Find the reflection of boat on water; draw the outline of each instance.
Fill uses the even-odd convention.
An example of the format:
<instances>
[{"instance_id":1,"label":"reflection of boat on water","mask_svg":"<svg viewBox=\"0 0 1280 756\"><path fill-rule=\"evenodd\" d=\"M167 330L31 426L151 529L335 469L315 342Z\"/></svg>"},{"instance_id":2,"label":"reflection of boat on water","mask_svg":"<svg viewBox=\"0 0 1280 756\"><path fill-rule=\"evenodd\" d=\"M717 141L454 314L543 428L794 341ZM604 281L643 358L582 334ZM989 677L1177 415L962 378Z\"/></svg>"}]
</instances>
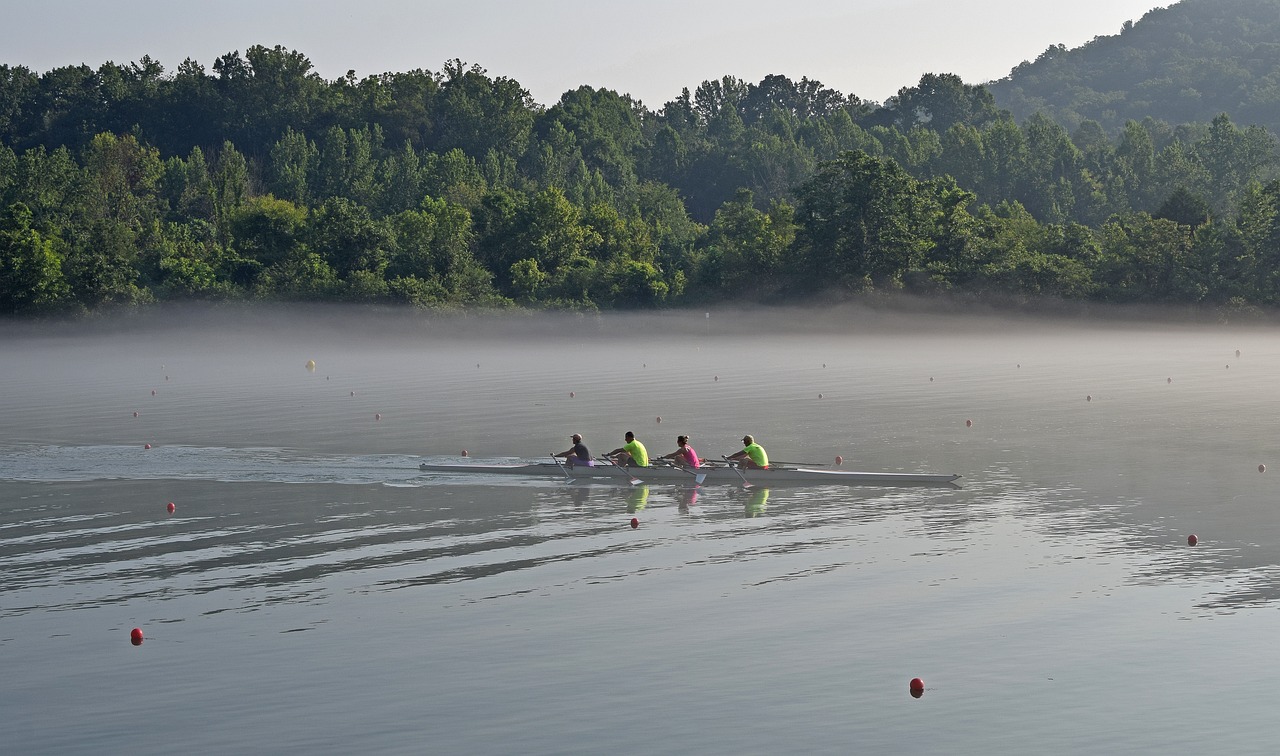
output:
<instances>
[{"instance_id":1,"label":"reflection of boat on water","mask_svg":"<svg viewBox=\"0 0 1280 756\"><path fill-rule=\"evenodd\" d=\"M465 463L431 464L423 462L418 466L423 473L508 475L609 482L630 481L632 476L646 482L693 483L703 475L702 485L715 484L742 485L744 481L755 486L796 485L921 486L959 487L954 483L962 476L952 474L900 473L849 471L776 465L766 470L754 469L738 470L722 465L706 465L695 471L683 468L661 466L622 469L613 465L579 466L565 468L555 463L523 463L503 464Z\"/></svg>"}]
</instances>

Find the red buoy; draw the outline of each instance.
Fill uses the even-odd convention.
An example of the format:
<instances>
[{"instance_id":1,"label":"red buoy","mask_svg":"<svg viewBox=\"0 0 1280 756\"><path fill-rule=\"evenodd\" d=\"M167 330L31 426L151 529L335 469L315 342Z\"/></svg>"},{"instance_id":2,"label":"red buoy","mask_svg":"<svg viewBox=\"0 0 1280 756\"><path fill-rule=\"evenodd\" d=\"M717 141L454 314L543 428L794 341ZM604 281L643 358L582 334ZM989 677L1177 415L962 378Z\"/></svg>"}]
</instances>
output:
<instances>
[{"instance_id":1,"label":"red buoy","mask_svg":"<svg viewBox=\"0 0 1280 756\"><path fill-rule=\"evenodd\" d=\"M657 416L656 419L656 423L660 424L662 421L662 420L661 416Z\"/></svg>"},{"instance_id":2,"label":"red buoy","mask_svg":"<svg viewBox=\"0 0 1280 756\"><path fill-rule=\"evenodd\" d=\"M910 681L909 688L910 694L915 698L919 698L923 695L924 689L924 681L920 678L914 678Z\"/></svg>"},{"instance_id":3,"label":"red buoy","mask_svg":"<svg viewBox=\"0 0 1280 756\"><path fill-rule=\"evenodd\" d=\"M967 428L968 427L972 427L973 423L971 419L967 419L965 423Z\"/></svg>"},{"instance_id":4,"label":"red buoy","mask_svg":"<svg viewBox=\"0 0 1280 756\"><path fill-rule=\"evenodd\" d=\"M139 417L139 413L136 411L135 411L132 413L134 418L138 418Z\"/></svg>"},{"instance_id":5,"label":"red buoy","mask_svg":"<svg viewBox=\"0 0 1280 756\"><path fill-rule=\"evenodd\" d=\"M1091 394L1086 396L1086 401L1089 402L1093 401L1092 400Z\"/></svg>"},{"instance_id":6,"label":"red buoy","mask_svg":"<svg viewBox=\"0 0 1280 756\"><path fill-rule=\"evenodd\" d=\"M463 457L467 457L470 455L469 454L468 450L464 449L461 452L461 456Z\"/></svg>"},{"instance_id":7,"label":"red buoy","mask_svg":"<svg viewBox=\"0 0 1280 756\"><path fill-rule=\"evenodd\" d=\"M639 524L638 518L633 517L630 521L630 525L632 529L638 528Z\"/></svg>"},{"instance_id":8,"label":"red buoy","mask_svg":"<svg viewBox=\"0 0 1280 756\"><path fill-rule=\"evenodd\" d=\"M134 627L130 634L131 643L134 645L140 645L144 639L143 631L139 628Z\"/></svg>"},{"instance_id":9,"label":"red buoy","mask_svg":"<svg viewBox=\"0 0 1280 756\"><path fill-rule=\"evenodd\" d=\"M375 419L376 421L380 421L382 416L381 415L380 413L376 413L375 415Z\"/></svg>"},{"instance_id":10,"label":"red buoy","mask_svg":"<svg viewBox=\"0 0 1280 756\"><path fill-rule=\"evenodd\" d=\"M843 464L843 457L838 455L835 459L835 464L838 466Z\"/></svg>"},{"instance_id":11,"label":"red buoy","mask_svg":"<svg viewBox=\"0 0 1280 756\"><path fill-rule=\"evenodd\" d=\"M153 389L151 392L151 394L152 396L156 396L157 392Z\"/></svg>"},{"instance_id":12,"label":"red buoy","mask_svg":"<svg viewBox=\"0 0 1280 756\"><path fill-rule=\"evenodd\" d=\"M1259 464L1257 469L1259 473L1263 473L1267 470L1265 464Z\"/></svg>"},{"instance_id":13,"label":"red buoy","mask_svg":"<svg viewBox=\"0 0 1280 756\"><path fill-rule=\"evenodd\" d=\"M1190 534L1187 539L1188 546L1195 546L1198 542L1198 537L1194 534Z\"/></svg>"},{"instance_id":14,"label":"red buoy","mask_svg":"<svg viewBox=\"0 0 1280 756\"><path fill-rule=\"evenodd\" d=\"M174 502L169 502L166 508L169 513L174 513L176 509L176 506Z\"/></svg>"},{"instance_id":15,"label":"red buoy","mask_svg":"<svg viewBox=\"0 0 1280 756\"><path fill-rule=\"evenodd\" d=\"M821 393L818 394L818 399L822 399L823 398L823 394Z\"/></svg>"},{"instance_id":16,"label":"red buoy","mask_svg":"<svg viewBox=\"0 0 1280 756\"><path fill-rule=\"evenodd\" d=\"M574 398L575 396L575 392L571 391L569 394L570 398Z\"/></svg>"},{"instance_id":17,"label":"red buoy","mask_svg":"<svg viewBox=\"0 0 1280 756\"><path fill-rule=\"evenodd\" d=\"M148 443L144 445L144 449L146 449L148 450L152 448L152 445Z\"/></svg>"}]
</instances>

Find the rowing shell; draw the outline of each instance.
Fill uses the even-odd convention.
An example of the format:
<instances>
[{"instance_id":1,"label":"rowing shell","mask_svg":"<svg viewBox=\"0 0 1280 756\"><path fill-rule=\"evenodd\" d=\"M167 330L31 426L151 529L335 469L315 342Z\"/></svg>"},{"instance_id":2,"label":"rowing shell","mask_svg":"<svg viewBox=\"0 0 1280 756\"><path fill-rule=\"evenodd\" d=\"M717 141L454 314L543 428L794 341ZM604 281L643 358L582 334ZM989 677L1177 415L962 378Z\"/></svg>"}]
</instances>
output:
<instances>
[{"instance_id":1,"label":"rowing shell","mask_svg":"<svg viewBox=\"0 0 1280 756\"><path fill-rule=\"evenodd\" d=\"M558 478L570 477L579 480L628 480L630 474L647 482L694 483L695 471L683 468L660 466L624 469L608 464L599 464L591 467L577 466L565 468L552 463L500 464L435 464L421 463L418 468L425 473L506 475ZM763 487L778 484L889 486L957 486L954 482L962 476L953 474L903 473L850 471L775 466L768 469L745 469L739 470L750 484ZM742 484L742 480L733 469L723 465L705 466L696 469L697 474L705 474L704 484Z\"/></svg>"}]
</instances>

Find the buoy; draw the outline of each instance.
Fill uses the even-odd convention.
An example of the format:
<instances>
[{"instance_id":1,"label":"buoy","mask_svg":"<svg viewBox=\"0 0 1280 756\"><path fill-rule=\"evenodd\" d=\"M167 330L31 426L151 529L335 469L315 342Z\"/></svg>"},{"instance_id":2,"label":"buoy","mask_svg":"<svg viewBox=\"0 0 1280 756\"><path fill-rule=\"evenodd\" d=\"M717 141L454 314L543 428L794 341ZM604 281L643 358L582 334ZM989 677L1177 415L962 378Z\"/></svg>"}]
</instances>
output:
<instances>
[{"instance_id":1,"label":"buoy","mask_svg":"<svg viewBox=\"0 0 1280 756\"><path fill-rule=\"evenodd\" d=\"M843 464L843 457L839 455L835 457L835 464L838 466Z\"/></svg>"},{"instance_id":2,"label":"buoy","mask_svg":"<svg viewBox=\"0 0 1280 756\"><path fill-rule=\"evenodd\" d=\"M166 382L170 380L170 378L167 374L165 377Z\"/></svg>"},{"instance_id":3,"label":"buoy","mask_svg":"<svg viewBox=\"0 0 1280 756\"><path fill-rule=\"evenodd\" d=\"M1235 353L1235 355L1238 359L1241 355L1241 354L1240 350L1236 350Z\"/></svg>"},{"instance_id":4,"label":"buoy","mask_svg":"<svg viewBox=\"0 0 1280 756\"><path fill-rule=\"evenodd\" d=\"M144 449L146 449L148 450L152 448L152 445L148 443L144 445Z\"/></svg>"},{"instance_id":5,"label":"buoy","mask_svg":"<svg viewBox=\"0 0 1280 756\"><path fill-rule=\"evenodd\" d=\"M1091 394L1086 396L1086 401L1089 402L1093 401L1092 400Z\"/></svg>"},{"instance_id":6,"label":"buoy","mask_svg":"<svg viewBox=\"0 0 1280 756\"><path fill-rule=\"evenodd\" d=\"M932 377L930 377L929 380L930 382L934 382L934 378Z\"/></svg>"},{"instance_id":7,"label":"buoy","mask_svg":"<svg viewBox=\"0 0 1280 756\"><path fill-rule=\"evenodd\" d=\"M822 367L825 369L827 367L826 363L823 363Z\"/></svg>"},{"instance_id":8,"label":"buoy","mask_svg":"<svg viewBox=\"0 0 1280 756\"><path fill-rule=\"evenodd\" d=\"M715 375L714 377L714 381L718 382L718 375Z\"/></svg>"},{"instance_id":9,"label":"buoy","mask_svg":"<svg viewBox=\"0 0 1280 756\"><path fill-rule=\"evenodd\" d=\"M139 417L139 413L136 411L135 410L132 414L134 418L135 418Z\"/></svg>"},{"instance_id":10,"label":"buoy","mask_svg":"<svg viewBox=\"0 0 1280 756\"><path fill-rule=\"evenodd\" d=\"M818 396L819 399L821 399L823 398L823 394L821 393L819 393Z\"/></svg>"},{"instance_id":11,"label":"buoy","mask_svg":"<svg viewBox=\"0 0 1280 756\"><path fill-rule=\"evenodd\" d=\"M973 423L971 419L968 419L965 421L966 427L972 427Z\"/></svg>"},{"instance_id":12,"label":"buoy","mask_svg":"<svg viewBox=\"0 0 1280 756\"><path fill-rule=\"evenodd\" d=\"M130 638L133 645L140 645L144 639L143 631L139 628L134 627L131 631Z\"/></svg>"},{"instance_id":13,"label":"buoy","mask_svg":"<svg viewBox=\"0 0 1280 756\"><path fill-rule=\"evenodd\" d=\"M351 398L352 396L353 398L356 394L356 392L352 391L350 393Z\"/></svg>"},{"instance_id":14,"label":"buoy","mask_svg":"<svg viewBox=\"0 0 1280 756\"><path fill-rule=\"evenodd\" d=\"M913 678L909 684L909 690L912 697L919 698L923 695L924 689L924 681L920 678Z\"/></svg>"},{"instance_id":15,"label":"buoy","mask_svg":"<svg viewBox=\"0 0 1280 756\"><path fill-rule=\"evenodd\" d=\"M630 526L634 529L638 528L639 524L638 518L633 517L630 521Z\"/></svg>"},{"instance_id":16,"label":"buoy","mask_svg":"<svg viewBox=\"0 0 1280 756\"><path fill-rule=\"evenodd\" d=\"M1187 539L1188 546L1195 546L1198 542L1198 537L1194 534L1190 534Z\"/></svg>"},{"instance_id":17,"label":"buoy","mask_svg":"<svg viewBox=\"0 0 1280 756\"><path fill-rule=\"evenodd\" d=\"M382 417L380 413L375 413L375 421L380 421Z\"/></svg>"},{"instance_id":18,"label":"buoy","mask_svg":"<svg viewBox=\"0 0 1280 756\"><path fill-rule=\"evenodd\" d=\"M1172 383L1172 378L1170 377L1168 378L1167 379L1167 383L1170 384Z\"/></svg>"},{"instance_id":19,"label":"buoy","mask_svg":"<svg viewBox=\"0 0 1280 756\"><path fill-rule=\"evenodd\" d=\"M661 416L657 416L656 419L656 423L660 424L662 421L662 420Z\"/></svg>"},{"instance_id":20,"label":"buoy","mask_svg":"<svg viewBox=\"0 0 1280 756\"><path fill-rule=\"evenodd\" d=\"M569 394L570 398L574 398L575 396L575 392L571 391Z\"/></svg>"},{"instance_id":21,"label":"buoy","mask_svg":"<svg viewBox=\"0 0 1280 756\"><path fill-rule=\"evenodd\" d=\"M176 506L174 502L169 502L166 508L169 513L174 513L176 509Z\"/></svg>"},{"instance_id":22,"label":"buoy","mask_svg":"<svg viewBox=\"0 0 1280 756\"><path fill-rule=\"evenodd\" d=\"M1265 464L1259 464L1257 469L1259 473L1263 473L1267 470Z\"/></svg>"},{"instance_id":23,"label":"buoy","mask_svg":"<svg viewBox=\"0 0 1280 756\"><path fill-rule=\"evenodd\" d=\"M316 369L316 364L314 360L308 360L305 364L305 368L310 372L314 372Z\"/></svg>"},{"instance_id":24,"label":"buoy","mask_svg":"<svg viewBox=\"0 0 1280 756\"><path fill-rule=\"evenodd\" d=\"M470 455L469 454L468 450L464 449L461 452L461 456L463 457L467 457Z\"/></svg>"},{"instance_id":25,"label":"buoy","mask_svg":"<svg viewBox=\"0 0 1280 756\"><path fill-rule=\"evenodd\" d=\"M152 396L156 396L157 393L155 389L151 390L151 394Z\"/></svg>"}]
</instances>

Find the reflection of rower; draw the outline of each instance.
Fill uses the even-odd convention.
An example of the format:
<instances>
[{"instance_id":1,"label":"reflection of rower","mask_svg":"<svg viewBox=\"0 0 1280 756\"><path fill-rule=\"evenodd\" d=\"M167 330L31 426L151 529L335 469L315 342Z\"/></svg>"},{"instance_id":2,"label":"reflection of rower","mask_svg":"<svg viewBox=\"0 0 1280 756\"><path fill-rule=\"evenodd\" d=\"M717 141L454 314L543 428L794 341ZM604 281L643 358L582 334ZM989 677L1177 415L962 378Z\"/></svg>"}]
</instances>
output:
<instances>
[{"instance_id":1,"label":"reflection of rower","mask_svg":"<svg viewBox=\"0 0 1280 756\"><path fill-rule=\"evenodd\" d=\"M765 488L758 488L752 494L745 506L744 516L749 517L757 517L763 515L765 512L770 493L769 489Z\"/></svg>"},{"instance_id":2,"label":"reflection of rower","mask_svg":"<svg viewBox=\"0 0 1280 756\"><path fill-rule=\"evenodd\" d=\"M678 511L682 514L688 514L691 506L696 505L699 493L699 487L693 487L685 490L684 496L678 507Z\"/></svg>"},{"instance_id":3,"label":"reflection of rower","mask_svg":"<svg viewBox=\"0 0 1280 756\"><path fill-rule=\"evenodd\" d=\"M647 506L647 502L649 495L649 485L640 485L632 488L628 497L627 506L628 513L635 513L641 511Z\"/></svg>"}]
</instances>

